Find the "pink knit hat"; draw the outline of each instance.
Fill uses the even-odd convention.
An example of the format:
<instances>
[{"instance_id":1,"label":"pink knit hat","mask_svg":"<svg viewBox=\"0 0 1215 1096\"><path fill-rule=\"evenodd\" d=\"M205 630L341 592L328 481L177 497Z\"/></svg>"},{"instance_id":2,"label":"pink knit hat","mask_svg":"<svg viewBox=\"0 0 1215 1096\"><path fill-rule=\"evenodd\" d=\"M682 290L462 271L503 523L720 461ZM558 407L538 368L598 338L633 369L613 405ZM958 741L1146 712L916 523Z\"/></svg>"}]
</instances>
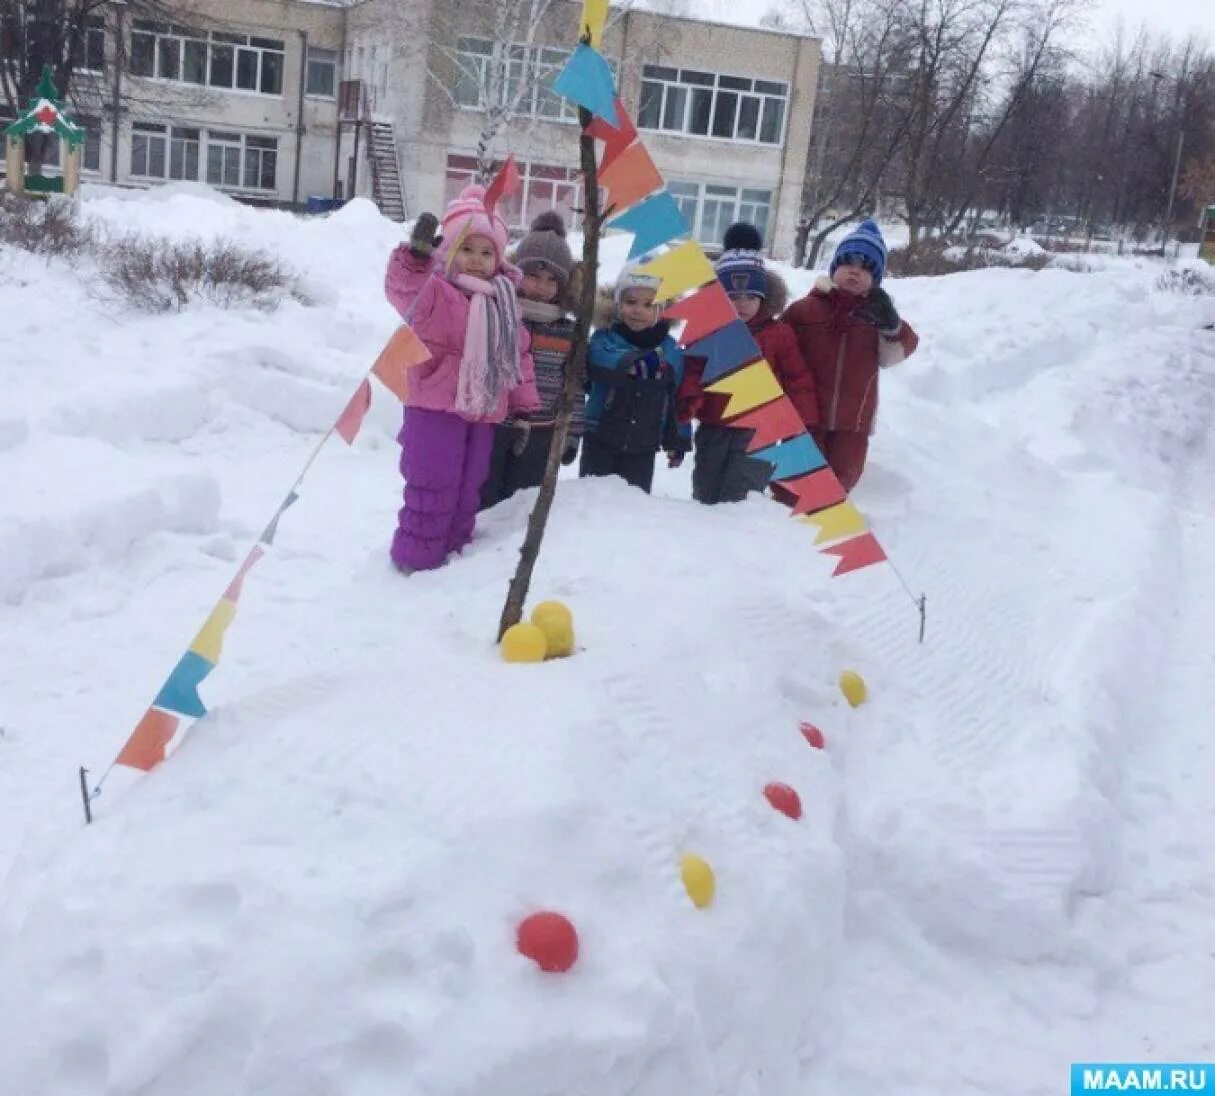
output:
<instances>
[{"instance_id":1,"label":"pink knit hat","mask_svg":"<svg viewBox=\"0 0 1215 1096\"><path fill-rule=\"evenodd\" d=\"M478 185L470 185L463 190L459 196L448 205L441 222L443 241L441 249L445 256L461 240L473 235L483 236L494 244L499 262L503 260L509 237L506 223L497 213L489 214L484 205L485 187Z\"/></svg>"}]
</instances>

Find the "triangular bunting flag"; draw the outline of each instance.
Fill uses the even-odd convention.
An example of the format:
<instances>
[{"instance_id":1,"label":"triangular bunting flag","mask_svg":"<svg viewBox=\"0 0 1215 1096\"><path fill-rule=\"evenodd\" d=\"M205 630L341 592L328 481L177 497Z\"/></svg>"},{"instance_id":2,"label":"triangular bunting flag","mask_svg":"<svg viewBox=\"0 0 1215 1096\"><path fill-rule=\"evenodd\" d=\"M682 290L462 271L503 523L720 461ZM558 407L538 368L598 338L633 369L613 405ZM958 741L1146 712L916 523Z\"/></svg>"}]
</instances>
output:
<instances>
[{"instance_id":1,"label":"triangular bunting flag","mask_svg":"<svg viewBox=\"0 0 1215 1096\"><path fill-rule=\"evenodd\" d=\"M668 307L663 313L663 317L673 322L686 321L686 325L680 335L679 344L685 348L699 341L737 319L737 313L720 283L716 279L695 294Z\"/></svg>"},{"instance_id":2,"label":"triangular bunting flag","mask_svg":"<svg viewBox=\"0 0 1215 1096\"><path fill-rule=\"evenodd\" d=\"M407 325L402 324L394 333L376 360L371 371L399 400L404 401L407 393L407 369L430 360L431 355L415 332Z\"/></svg>"},{"instance_id":3,"label":"triangular bunting flag","mask_svg":"<svg viewBox=\"0 0 1215 1096\"><path fill-rule=\"evenodd\" d=\"M115 764L143 771L149 771L164 760L167 746L172 740L180 723L178 716L152 707L144 714L134 731L115 760Z\"/></svg>"},{"instance_id":4,"label":"triangular bunting flag","mask_svg":"<svg viewBox=\"0 0 1215 1096\"><path fill-rule=\"evenodd\" d=\"M181 658L153 702L154 706L176 714L199 718L206 714L206 709L198 693L198 687L214 667L213 663L192 651L187 651Z\"/></svg>"},{"instance_id":5,"label":"triangular bunting flag","mask_svg":"<svg viewBox=\"0 0 1215 1096\"><path fill-rule=\"evenodd\" d=\"M753 364L731 374L712 385L706 386L705 391L730 396L721 418L726 421L782 396L783 392L768 362L761 359Z\"/></svg>"},{"instance_id":6,"label":"triangular bunting flag","mask_svg":"<svg viewBox=\"0 0 1215 1096\"><path fill-rule=\"evenodd\" d=\"M258 540L268 546L272 545L277 532L279 522L283 514L300 497L296 491L291 490Z\"/></svg>"},{"instance_id":7,"label":"triangular bunting flag","mask_svg":"<svg viewBox=\"0 0 1215 1096\"><path fill-rule=\"evenodd\" d=\"M803 421L791 401L786 396L762 406L732 421L730 426L742 429L751 429L755 432L748 446L748 452L752 453L800 433L805 429Z\"/></svg>"},{"instance_id":8,"label":"triangular bunting flag","mask_svg":"<svg viewBox=\"0 0 1215 1096\"><path fill-rule=\"evenodd\" d=\"M682 236L688 235L690 230L676 203L670 194L664 191L646 199L612 220L605 227L634 233L634 238L628 254L630 260L647 253Z\"/></svg>"},{"instance_id":9,"label":"triangular bunting flag","mask_svg":"<svg viewBox=\"0 0 1215 1096\"><path fill-rule=\"evenodd\" d=\"M838 556L840 560L833 572L833 577L848 573L870 565L885 561L887 557L880 544L872 533L868 533L823 549L825 553Z\"/></svg>"},{"instance_id":10,"label":"triangular bunting flag","mask_svg":"<svg viewBox=\"0 0 1215 1096\"><path fill-rule=\"evenodd\" d=\"M778 481L794 478L825 467L828 463L808 433L803 433L782 442L752 453L754 457L772 464L774 469L771 478Z\"/></svg>"},{"instance_id":11,"label":"triangular bunting flag","mask_svg":"<svg viewBox=\"0 0 1215 1096\"><path fill-rule=\"evenodd\" d=\"M851 502L847 501L820 511L802 516L796 520L817 526L819 530L815 543L820 544L865 532L867 528L866 520Z\"/></svg>"},{"instance_id":12,"label":"triangular bunting flag","mask_svg":"<svg viewBox=\"0 0 1215 1096\"><path fill-rule=\"evenodd\" d=\"M553 83L553 91L613 125L617 122L615 107L616 96L612 72L606 60L594 49L581 42Z\"/></svg>"},{"instance_id":13,"label":"triangular bunting flag","mask_svg":"<svg viewBox=\"0 0 1215 1096\"><path fill-rule=\"evenodd\" d=\"M498 203L503 197L513 195L521 189L521 178L513 154L508 156L505 162L491 182L484 195L483 203L487 212L492 216Z\"/></svg>"},{"instance_id":14,"label":"triangular bunting flag","mask_svg":"<svg viewBox=\"0 0 1215 1096\"><path fill-rule=\"evenodd\" d=\"M224 594L223 598L234 603L238 601L243 591L243 582L248 573L265 554L260 544L253 547L242 564L237 574L230 583Z\"/></svg>"},{"instance_id":15,"label":"triangular bunting flag","mask_svg":"<svg viewBox=\"0 0 1215 1096\"><path fill-rule=\"evenodd\" d=\"M222 598L216 605L190 646L189 650L215 665L220 661L224 634L236 615L236 603Z\"/></svg>"},{"instance_id":16,"label":"triangular bunting flag","mask_svg":"<svg viewBox=\"0 0 1215 1096\"><path fill-rule=\"evenodd\" d=\"M662 187L663 180L648 152L642 144L634 143L627 148L611 165L601 172L598 182L608 193L605 209L610 213L619 214L639 201Z\"/></svg>"},{"instance_id":17,"label":"triangular bunting flag","mask_svg":"<svg viewBox=\"0 0 1215 1096\"><path fill-rule=\"evenodd\" d=\"M685 346L687 356L705 359L705 366L702 377L702 384L712 383L743 365L756 361L763 353L744 322L736 320L698 342Z\"/></svg>"},{"instance_id":18,"label":"triangular bunting flag","mask_svg":"<svg viewBox=\"0 0 1215 1096\"><path fill-rule=\"evenodd\" d=\"M605 143L598 166L600 174L607 170L611 165L637 138L637 131L626 110L622 101L617 97L615 105L617 118L614 125L609 125L603 118L594 118L585 131L590 136Z\"/></svg>"},{"instance_id":19,"label":"triangular bunting flag","mask_svg":"<svg viewBox=\"0 0 1215 1096\"><path fill-rule=\"evenodd\" d=\"M364 378L338 419L334 428L336 433L349 445L353 444L360 430L371 403L371 390L369 381Z\"/></svg>"},{"instance_id":20,"label":"triangular bunting flag","mask_svg":"<svg viewBox=\"0 0 1215 1096\"><path fill-rule=\"evenodd\" d=\"M660 285L656 294L656 301L666 301L703 286L715 279L716 275L703 250L696 241L689 240L638 267L637 273L660 278Z\"/></svg>"},{"instance_id":21,"label":"triangular bunting flag","mask_svg":"<svg viewBox=\"0 0 1215 1096\"><path fill-rule=\"evenodd\" d=\"M793 494L796 500L793 507L793 514L797 516L826 508L845 501L846 493L831 468L823 468L807 475L785 482L782 487Z\"/></svg>"},{"instance_id":22,"label":"triangular bunting flag","mask_svg":"<svg viewBox=\"0 0 1215 1096\"><path fill-rule=\"evenodd\" d=\"M583 7L579 23L579 36L586 35L590 37L590 45L597 49L601 48L603 31L609 7L609 0L584 0Z\"/></svg>"}]
</instances>

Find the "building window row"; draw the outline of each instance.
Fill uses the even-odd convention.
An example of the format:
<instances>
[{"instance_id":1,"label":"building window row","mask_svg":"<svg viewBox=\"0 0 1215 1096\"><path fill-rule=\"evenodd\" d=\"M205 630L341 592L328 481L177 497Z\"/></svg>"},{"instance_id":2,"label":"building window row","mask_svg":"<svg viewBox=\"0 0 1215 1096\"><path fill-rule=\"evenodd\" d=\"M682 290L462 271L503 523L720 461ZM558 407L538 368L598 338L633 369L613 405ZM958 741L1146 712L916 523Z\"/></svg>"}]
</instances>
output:
<instances>
[{"instance_id":1,"label":"building window row","mask_svg":"<svg viewBox=\"0 0 1215 1096\"><path fill-rule=\"evenodd\" d=\"M203 31L177 26L135 21L131 36L130 70L135 75L185 84L271 95L282 95L286 44L280 40L216 31Z\"/></svg>"},{"instance_id":2,"label":"building window row","mask_svg":"<svg viewBox=\"0 0 1215 1096\"><path fill-rule=\"evenodd\" d=\"M781 82L684 69L644 65L638 125L645 129L774 145L782 144L789 94L788 84Z\"/></svg>"},{"instance_id":3,"label":"building window row","mask_svg":"<svg viewBox=\"0 0 1215 1096\"><path fill-rule=\"evenodd\" d=\"M670 181L667 187L697 240L706 245L720 244L728 227L738 221L744 221L755 225L766 241L769 237L769 228L772 215L773 192L768 189L686 181Z\"/></svg>"},{"instance_id":4,"label":"building window row","mask_svg":"<svg viewBox=\"0 0 1215 1096\"><path fill-rule=\"evenodd\" d=\"M246 190L273 191L277 189L278 138L235 132L148 123L134 123L132 131L130 173L133 178L163 180L204 181L213 186Z\"/></svg>"},{"instance_id":5,"label":"building window row","mask_svg":"<svg viewBox=\"0 0 1215 1096\"><path fill-rule=\"evenodd\" d=\"M577 108L554 91L551 85L571 56L571 51L553 47L518 44L506 45L475 37L460 37L454 59L457 69L453 97L457 105L464 108L482 110L495 106L509 108L514 115L554 121L577 122ZM609 59L614 74L617 66Z\"/></svg>"}]
</instances>

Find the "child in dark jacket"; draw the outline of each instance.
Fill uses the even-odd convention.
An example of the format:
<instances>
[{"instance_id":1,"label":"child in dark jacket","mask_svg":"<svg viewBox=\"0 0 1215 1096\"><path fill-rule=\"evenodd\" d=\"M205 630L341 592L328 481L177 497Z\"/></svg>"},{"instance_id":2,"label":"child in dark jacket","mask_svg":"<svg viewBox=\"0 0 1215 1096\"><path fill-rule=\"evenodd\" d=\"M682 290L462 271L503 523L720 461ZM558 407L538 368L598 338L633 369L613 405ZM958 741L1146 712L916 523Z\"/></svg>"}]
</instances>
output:
<instances>
[{"instance_id":1,"label":"child in dark jacket","mask_svg":"<svg viewBox=\"0 0 1215 1096\"><path fill-rule=\"evenodd\" d=\"M669 323L659 319L656 298L660 279L639 273L636 263L625 266L610 296L601 293L596 330L588 346L589 395L580 471L581 476L618 475L649 494L658 450L666 450L669 467L678 467L690 447L690 429L676 420L676 394L683 377L683 353L669 333Z\"/></svg>"},{"instance_id":2,"label":"child in dark jacket","mask_svg":"<svg viewBox=\"0 0 1215 1096\"><path fill-rule=\"evenodd\" d=\"M830 279L820 279L808 295L791 305L783 318L793 329L804 359L815 377L820 407L820 424L813 436L845 490L852 491L863 473L878 403L879 370L898 363L915 352L919 336L900 317L888 293L880 287L886 269L887 249L877 224L866 220L840 242L830 264Z\"/></svg>"},{"instance_id":3,"label":"child in dark jacket","mask_svg":"<svg viewBox=\"0 0 1215 1096\"><path fill-rule=\"evenodd\" d=\"M538 216L511 258L523 275L518 294L520 313L530 337L540 408L523 418L512 418L496 428L489 475L482 490L481 509L492 507L520 490L541 486L556 423L556 414L570 361L575 325L569 314L574 296L571 281L575 266L560 213L549 211ZM584 388L579 384L562 461L568 465L575 461L584 427Z\"/></svg>"},{"instance_id":4,"label":"child in dark jacket","mask_svg":"<svg viewBox=\"0 0 1215 1096\"><path fill-rule=\"evenodd\" d=\"M724 250L715 267L718 278L784 390L808 429L818 426L819 412L813 377L804 362L791 329L776 317L784 310L788 296L786 284L775 271L766 271L762 254L762 238L753 225L739 223L731 227L725 235ZM741 501L750 491L762 491L770 480L771 466L746 454L753 432L723 424L720 417L727 400L723 397L705 394L702 382L703 361L690 358L679 396L679 413L682 420L698 419L693 470L693 498L705 504Z\"/></svg>"}]
</instances>

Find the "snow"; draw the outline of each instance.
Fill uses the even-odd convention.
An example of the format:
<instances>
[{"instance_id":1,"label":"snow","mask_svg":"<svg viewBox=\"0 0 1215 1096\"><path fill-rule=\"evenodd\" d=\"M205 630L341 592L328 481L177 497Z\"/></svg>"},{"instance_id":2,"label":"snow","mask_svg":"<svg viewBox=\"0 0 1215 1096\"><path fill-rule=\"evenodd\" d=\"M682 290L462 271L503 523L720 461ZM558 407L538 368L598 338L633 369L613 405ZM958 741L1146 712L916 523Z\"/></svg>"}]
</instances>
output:
<instances>
[{"instance_id":1,"label":"snow","mask_svg":"<svg viewBox=\"0 0 1215 1096\"><path fill-rule=\"evenodd\" d=\"M250 575L219 666L201 689L211 711L151 775L113 771L85 829L74 784L80 763L100 777L396 322L380 291L385 255L402 233L363 201L318 219L250 209L193 188L136 195L88 190L83 212L119 232L231 239L276 255L319 294L269 313L196 305L170 317L132 314L98 298L88 267L0 251L0 320L23 349L0 360L7 399L0 417L0 813L0 973L5 1090L30 1096L234 1093L603 1096L986 1092L1009 1096L1060 1092L1072 1060L1215 1059L1209 1016L1215 1002L1211 705L1215 700L1215 428L1215 298L1159 291L1159 262L1108 257L1092 273L996 269L888 284L924 341L912 361L887 374L869 470L855 495L896 564L836 579L805 528L762 499L710 510L689 502L689 468L661 473L654 499L607 482L563 481L533 591L572 606L580 649L573 659L534 668L502 665L490 642L531 499L517 498L486 516L468 553L441 571L402 579L385 559L399 496L395 405L379 388L358 443L323 448L267 557ZM516 922L546 907L567 913L581 935L580 961L568 975L544 975L513 950ZM682 853L703 855L718 875L715 904L697 911L681 889ZM770 779L796 786L806 812L797 823L771 810L760 793ZM834 685L845 667L865 674L872 699L852 711ZM900 576L929 599L926 644ZM823 728L828 748L811 750L797 730L804 719ZM624 261L626 242L610 240L604 276ZM813 273L785 271L799 293Z\"/></svg>"}]
</instances>

